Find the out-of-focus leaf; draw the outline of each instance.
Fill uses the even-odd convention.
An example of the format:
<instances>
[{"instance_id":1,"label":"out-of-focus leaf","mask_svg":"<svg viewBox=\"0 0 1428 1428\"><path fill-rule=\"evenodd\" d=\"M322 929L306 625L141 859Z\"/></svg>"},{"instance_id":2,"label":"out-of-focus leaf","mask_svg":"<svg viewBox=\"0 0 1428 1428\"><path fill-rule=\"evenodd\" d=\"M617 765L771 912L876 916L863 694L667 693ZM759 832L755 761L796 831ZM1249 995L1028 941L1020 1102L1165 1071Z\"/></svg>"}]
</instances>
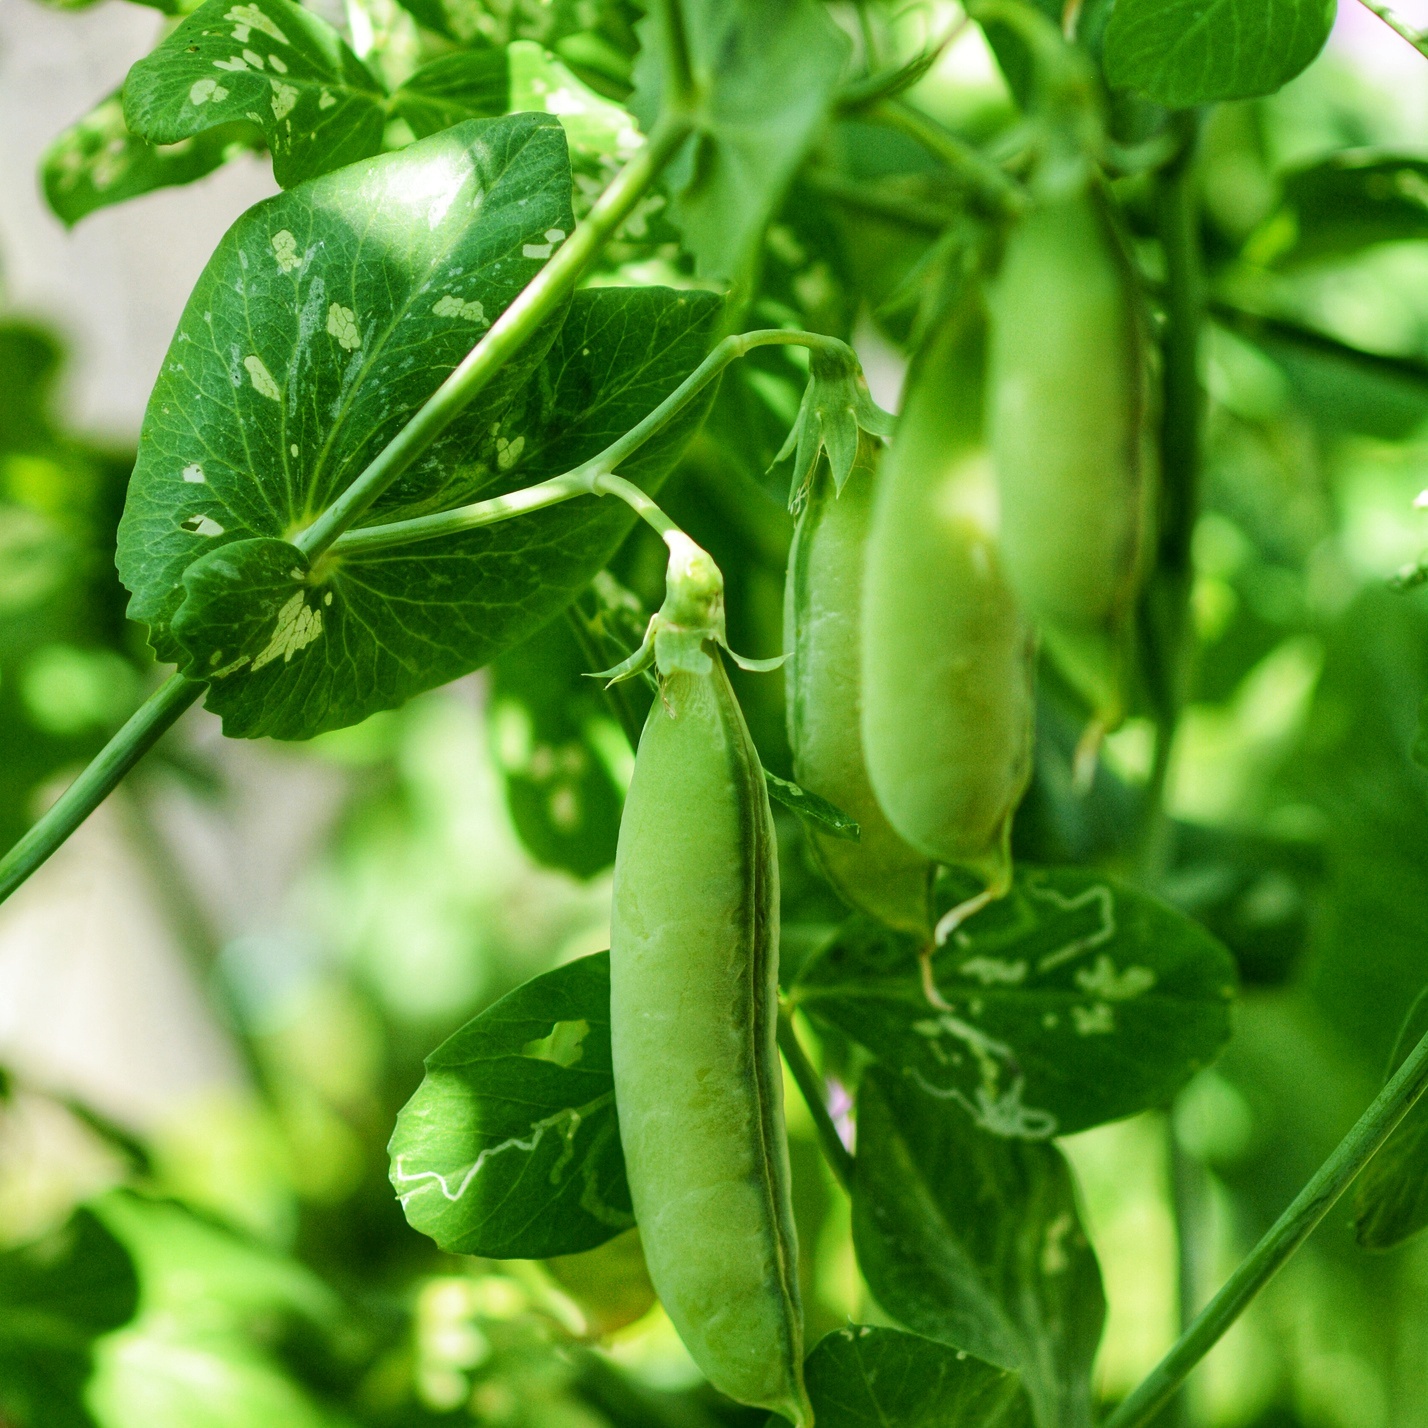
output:
<instances>
[{"instance_id":1,"label":"out-of-focus leaf","mask_svg":"<svg viewBox=\"0 0 1428 1428\"><path fill-rule=\"evenodd\" d=\"M1402 1011L1422 989L1424 978L1423 928L1428 924L1428 775L1411 754L1419 732L1419 707L1428 689L1428 603L1422 593L1404 595L1370 587L1339 616L1332 633L1302 744L1283 775L1289 797L1321 814L1330 877L1325 888L1323 919L1305 983L1326 1018L1376 1070L1390 1055Z\"/></svg>"},{"instance_id":2,"label":"out-of-focus leaf","mask_svg":"<svg viewBox=\"0 0 1428 1428\"><path fill-rule=\"evenodd\" d=\"M530 639L503 655L493 665L489 720L496 763L505 777L508 810L521 840L538 861L586 879L614 863L624 788L633 759L625 733L612 719L566 619L559 616Z\"/></svg>"},{"instance_id":3,"label":"out-of-focus leaf","mask_svg":"<svg viewBox=\"0 0 1428 1428\"><path fill-rule=\"evenodd\" d=\"M1260 986L1283 985L1300 965L1312 936L1312 906L1328 874L1323 849L1319 842L1270 838L1218 828L1181 824L1174 830L1175 863L1160 890L1168 900L1203 923L1234 955L1243 983Z\"/></svg>"},{"instance_id":4,"label":"out-of-focus leaf","mask_svg":"<svg viewBox=\"0 0 1428 1428\"><path fill-rule=\"evenodd\" d=\"M743 275L782 196L825 118L850 46L821 6L810 0L679 0L691 66L696 106L696 133L690 150L671 175L675 216L702 275L729 278ZM666 99L664 6L652 9L641 27L643 44L635 71L634 110L648 132Z\"/></svg>"},{"instance_id":5,"label":"out-of-focus leaf","mask_svg":"<svg viewBox=\"0 0 1428 1428\"><path fill-rule=\"evenodd\" d=\"M500 116L510 108L521 110L530 106L510 103L510 80L507 56L504 50L477 48L441 56L414 72L392 95L393 112L407 121L417 138L423 138L471 118Z\"/></svg>"},{"instance_id":6,"label":"out-of-focus leaf","mask_svg":"<svg viewBox=\"0 0 1428 1428\"><path fill-rule=\"evenodd\" d=\"M378 82L326 21L288 0L208 0L132 68L124 85L124 117L130 131L155 144L174 144L221 125L241 122L260 126L273 159L274 176L284 188L379 152L387 116L387 99Z\"/></svg>"},{"instance_id":7,"label":"out-of-focus leaf","mask_svg":"<svg viewBox=\"0 0 1428 1428\"><path fill-rule=\"evenodd\" d=\"M1136 89L1162 105L1182 107L1272 93L1304 69L1321 51L1333 24L1337 0L1118 0L1104 35L1103 61L1108 80L1113 86Z\"/></svg>"},{"instance_id":8,"label":"out-of-focus leaf","mask_svg":"<svg viewBox=\"0 0 1428 1428\"><path fill-rule=\"evenodd\" d=\"M131 133L125 123L120 97L116 92L56 137L41 159L41 180L51 210L69 226L95 210L165 187L192 183L242 153L263 149L262 131L246 119L219 126L173 144L158 146Z\"/></svg>"},{"instance_id":9,"label":"out-of-focus leaf","mask_svg":"<svg viewBox=\"0 0 1428 1428\"><path fill-rule=\"evenodd\" d=\"M559 59L538 45L528 41L517 41L507 49L510 67L510 110L554 113L562 121L573 156L617 161L628 157L641 144L641 135L629 111L585 86Z\"/></svg>"},{"instance_id":10,"label":"out-of-focus leaf","mask_svg":"<svg viewBox=\"0 0 1428 1428\"><path fill-rule=\"evenodd\" d=\"M819 1428L965 1428L1013 1428L1027 1421L1026 1405L1018 1376L933 1340L885 1327L850 1325L825 1336L811 1351L805 1365L805 1379Z\"/></svg>"},{"instance_id":11,"label":"out-of-focus leaf","mask_svg":"<svg viewBox=\"0 0 1428 1428\"><path fill-rule=\"evenodd\" d=\"M1260 317L1219 304L1214 315L1264 351L1288 379L1298 405L1330 438L1349 431L1388 441L1401 441L1421 427L1428 398L1428 367L1415 360L1365 352L1294 323Z\"/></svg>"},{"instance_id":12,"label":"out-of-focus leaf","mask_svg":"<svg viewBox=\"0 0 1428 1428\"><path fill-rule=\"evenodd\" d=\"M1428 1101L1419 1100L1366 1167L1357 1184L1354 1208L1357 1239L1365 1248L1389 1249L1428 1227ZM1417 998L1403 1025L1388 1070L1389 1079L1428 1032L1428 989Z\"/></svg>"},{"instance_id":13,"label":"out-of-focus leaf","mask_svg":"<svg viewBox=\"0 0 1428 1428\"><path fill-rule=\"evenodd\" d=\"M90 1211L80 1209L63 1229L36 1243L0 1253L0 1420L20 1428L93 1428L94 1423L84 1399L92 1369L94 1339L127 1323L138 1303L138 1281L127 1251Z\"/></svg>"},{"instance_id":14,"label":"out-of-focus leaf","mask_svg":"<svg viewBox=\"0 0 1428 1428\"><path fill-rule=\"evenodd\" d=\"M1370 150L1348 150L1284 175L1281 205L1246 243L1245 256L1255 263L1283 266L1352 254L1377 243L1417 240L1428 235L1428 160Z\"/></svg>"},{"instance_id":15,"label":"out-of-focus leaf","mask_svg":"<svg viewBox=\"0 0 1428 1428\"><path fill-rule=\"evenodd\" d=\"M1090 1369L1106 1310L1097 1263L1081 1226L1071 1173L1056 1147L989 1136L945 1101L926 1094L910 1078L878 1067L866 1072L858 1093L858 1146L852 1228L860 1267L880 1306L906 1327L988 1362L1020 1372L1037 1428L1089 1428L1091 1417Z\"/></svg>"},{"instance_id":16,"label":"out-of-focus leaf","mask_svg":"<svg viewBox=\"0 0 1428 1428\"><path fill-rule=\"evenodd\" d=\"M586 1318L592 1338L607 1335L643 1317L653 1305L656 1297L643 1254L638 1229L630 1229L592 1250L545 1260L545 1267L577 1304Z\"/></svg>"},{"instance_id":17,"label":"out-of-focus leaf","mask_svg":"<svg viewBox=\"0 0 1428 1428\"><path fill-rule=\"evenodd\" d=\"M426 1059L427 1078L401 1112L390 1145L392 1181L410 1223L450 1252L501 1258L547 1258L592 1249L634 1224L618 1132L609 1036L609 958L604 953L580 959L525 983L454 1034Z\"/></svg>"},{"instance_id":18,"label":"out-of-focus leaf","mask_svg":"<svg viewBox=\"0 0 1428 1428\"><path fill-rule=\"evenodd\" d=\"M1197 923L1164 904L1083 870L1020 869L1012 892L968 921L935 955L933 969L943 1007L930 1004L920 981L916 942L863 919L851 920L825 950L803 969L790 999L859 1043L885 1066L909 1076L925 1093L957 1107L984 1129L1005 1137L1035 1139L1069 1133L1165 1103L1196 1070L1212 1061L1229 1035L1229 1008L1235 989L1234 964L1225 949ZM949 881L938 888L939 912L957 899Z\"/></svg>"}]
</instances>

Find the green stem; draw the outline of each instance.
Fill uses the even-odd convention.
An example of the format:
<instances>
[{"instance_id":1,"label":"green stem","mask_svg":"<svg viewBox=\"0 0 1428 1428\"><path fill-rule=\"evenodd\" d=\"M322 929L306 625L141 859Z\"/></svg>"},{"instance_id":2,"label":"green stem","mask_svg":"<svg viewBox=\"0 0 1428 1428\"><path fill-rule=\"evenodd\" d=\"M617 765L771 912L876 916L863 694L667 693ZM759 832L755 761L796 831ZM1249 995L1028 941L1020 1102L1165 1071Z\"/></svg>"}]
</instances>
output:
<instances>
[{"instance_id":1,"label":"green stem","mask_svg":"<svg viewBox=\"0 0 1428 1428\"><path fill-rule=\"evenodd\" d=\"M869 117L911 137L947 166L953 176L963 184L974 199L997 215L1018 214L1027 207L1028 200L1020 185L966 142L930 116L899 97L880 100L870 111Z\"/></svg>"},{"instance_id":2,"label":"green stem","mask_svg":"<svg viewBox=\"0 0 1428 1428\"><path fill-rule=\"evenodd\" d=\"M569 239L498 318L485 335L413 417L326 511L293 540L311 559L329 548L449 426L572 290L589 263L606 244L690 131L688 120L677 114L660 119L646 144L619 173Z\"/></svg>"},{"instance_id":3,"label":"green stem","mask_svg":"<svg viewBox=\"0 0 1428 1428\"><path fill-rule=\"evenodd\" d=\"M1428 34L1416 30L1397 17L1390 7L1375 0L1361 0L1362 4L1398 35L1404 39L1420 53L1428 57Z\"/></svg>"},{"instance_id":4,"label":"green stem","mask_svg":"<svg viewBox=\"0 0 1428 1428\"><path fill-rule=\"evenodd\" d=\"M200 697L207 685L174 674L140 707L67 789L0 861L0 902L4 901L67 839L181 715Z\"/></svg>"},{"instance_id":5,"label":"green stem","mask_svg":"<svg viewBox=\"0 0 1428 1428\"><path fill-rule=\"evenodd\" d=\"M1143 1428L1254 1298L1311 1233L1428 1087L1428 1036L1424 1037L1337 1148L1154 1370L1105 1421L1101 1428Z\"/></svg>"},{"instance_id":6,"label":"green stem","mask_svg":"<svg viewBox=\"0 0 1428 1428\"><path fill-rule=\"evenodd\" d=\"M1145 881L1154 885L1169 856L1169 825L1163 809L1163 794L1185 686L1185 636L1193 576L1192 539L1200 508L1203 397L1199 373L1199 350L1206 312L1194 170L1196 143L1195 118L1185 118L1180 155L1158 176L1157 224L1166 261L1163 408L1160 431L1160 491L1155 572L1146 592L1142 613L1146 676L1156 721L1154 760L1147 792L1147 822L1141 843Z\"/></svg>"},{"instance_id":7,"label":"green stem","mask_svg":"<svg viewBox=\"0 0 1428 1428\"><path fill-rule=\"evenodd\" d=\"M786 1063L812 1116L822 1152L832 1171L845 1191L851 1195L853 1191L855 1160L843 1143L826 1105L824 1085L808 1059L797 1036L790 1010L781 1007L778 1018L777 1039Z\"/></svg>"},{"instance_id":8,"label":"green stem","mask_svg":"<svg viewBox=\"0 0 1428 1428\"><path fill-rule=\"evenodd\" d=\"M676 528L651 499L635 485L612 473L695 399L730 363L756 348L775 344L846 350L836 338L797 331L770 329L729 336L721 341L682 384L632 429L578 468L529 488L443 512L346 532L336 540L335 550L342 555L363 554L488 526L583 495L616 495L663 535Z\"/></svg>"}]
</instances>

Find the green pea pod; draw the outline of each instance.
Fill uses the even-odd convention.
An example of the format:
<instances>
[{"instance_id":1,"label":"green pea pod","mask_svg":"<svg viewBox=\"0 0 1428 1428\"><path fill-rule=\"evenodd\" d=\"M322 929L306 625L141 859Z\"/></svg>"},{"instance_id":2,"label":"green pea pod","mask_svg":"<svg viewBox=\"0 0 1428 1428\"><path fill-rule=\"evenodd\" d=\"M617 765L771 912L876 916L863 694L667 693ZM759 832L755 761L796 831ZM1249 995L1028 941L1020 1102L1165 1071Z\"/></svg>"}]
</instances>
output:
<instances>
[{"instance_id":1,"label":"green pea pod","mask_svg":"<svg viewBox=\"0 0 1428 1428\"><path fill-rule=\"evenodd\" d=\"M622 819L615 865L611 938L611 1025L614 1078L628 1180L652 1281L692 1357L713 1384L734 1399L782 1414L803 1428L813 1421L802 1379L802 1328L779 1057L776 1045L779 882L775 837L762 768L723 665L713 632L722 626L722 596L679 604L674 587L678 542L672 541L670 598L656 619L665 635L661 691L645 724ZM709 633L698 651L690 638L701 622Z\"/></svg>"},{"instance_id":2,"label":"green pea pod","mask_svg":"<svg viewBox=\"0 0 1428 1428\"><path fill-rule=\"evenodd\" d=\"M1086 186L1035 208L1012 230L992 293L987 426L1001 499L1002 552L1007 576L1023 606L1046 635L1053 655L1096 706L1101 725L1114 727L1123 713L1120 669L1128 622L1146 557L1154 450L1149 434L1149 347L1143 305L1128 257L1098 188Z\"/></svg>"},{"instance_id":3,"label":"green pea pod","mask_svg":"<svg viewBox=\"0 0 1428 1428\"><path fill-rule=\"evenodd\" d=\"M812 830L810 842L823 872L847 902L895 928L924 938L930 930L929 893L932 864L898 835L880 808L867 775L861 732L861 615L864 553L873 510L874 476L868 467L856 467L838 493L831 470L822 468L814 479L793 538L785 590L785 648L790 651L786 674L788 732L797 782L851 815L860 825L860 841L850 842Z\"/></svg>"},{"instance_id":4,"label":"green pea pod","mask_svg":"<svg viewBox=\"0 0 1428 1428\"><path fill-rule=\"evenodd\" d=\"M908 843L942 863L969 867L989 886L977 905L1010 887L1009 824L1031 773L1034 637L1002 573L998 547L996 483L981 435L985 316L975 299L954 313L933 335L911 375L905 403L881 472L866 556L862 653L863 741L871 785L891 824ZM956 925L943 918L939 939Z\"/></svg>"}]
</instances>

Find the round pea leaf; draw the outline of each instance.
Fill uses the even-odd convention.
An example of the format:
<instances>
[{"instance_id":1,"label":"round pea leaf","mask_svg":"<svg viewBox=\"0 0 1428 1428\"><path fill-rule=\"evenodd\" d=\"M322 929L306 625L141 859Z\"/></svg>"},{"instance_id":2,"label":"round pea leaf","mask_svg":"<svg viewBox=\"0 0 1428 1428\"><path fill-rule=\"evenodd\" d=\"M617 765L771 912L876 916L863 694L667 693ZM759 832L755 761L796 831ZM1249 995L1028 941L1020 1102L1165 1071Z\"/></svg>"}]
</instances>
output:
<instances>
[{"instance_id":1,"label":"round pea leaf","mask_svg":"<svg viewBox=\"0 0 1428 1428\"><path fill-rule=\"evenodd\" d=\"M1162 903L1084 869L1020 869L1011 893L966 922L935 955L933 970L940 1007L929 1000L919 975L916 943L867 920L853 920L804 968L790 995L795 1003L849 1035L885 1065L910 1076L927 1094L958 1104L983 1128L1001 1135L1034 1139L1073 1132L1167 1102L1191 1074L1211 1061L1229 1036L1235 973L1233 960L1221 944L1193 920ZM938 890L941 911L975 888L948 877Z\"/></svg>"},{"instance_id":2,"label":"round pea leaf","mask_svg":"<svg viewBox=\"0 0 1428 1428\"><path fill-rule=\"evenodd\" d=\"M217 126L241 122L260 126L273 158L274 177L284 188L379 152L387 118L387 97L372 74L326 21L288 0L207 0L131 69L124 85L124 117L131 131L155 144L166 145L189 139Z\"/></svg>"},{"instance_id":3,"label":"round pea leaf","mask_svg":"<svg viewBox=\"0 0 1428 1428\"><path fill-rule=\"evenodd\" d=\"M447 1251L499 1258L544 1258L592 1249L634 1224L618 1130L610 1047L609 956L603 953L578 960L524 983L455 1033L426 1059L426 1078L401 1112L389 1146L391 1179L409 1222Z\"/></svg>"}]
</instances>

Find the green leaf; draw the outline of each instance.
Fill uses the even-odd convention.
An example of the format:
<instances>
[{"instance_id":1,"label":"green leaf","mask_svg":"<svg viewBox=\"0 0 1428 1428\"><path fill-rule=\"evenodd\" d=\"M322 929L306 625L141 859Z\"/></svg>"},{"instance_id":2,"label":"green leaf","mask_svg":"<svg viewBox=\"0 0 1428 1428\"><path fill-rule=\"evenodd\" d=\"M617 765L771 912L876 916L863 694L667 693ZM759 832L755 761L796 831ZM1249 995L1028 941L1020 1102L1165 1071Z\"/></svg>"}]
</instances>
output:
<instances>
[{"instance_id":1,"label":"green leaf","mask_svg":"<svg viewBox=\"0 0 1428 1428\"><path fill-rule=\"evenodd\" d=\"M966 922L934 958L934 974L944 1009L930 1003L920 983L916 941L856 918L803 971L791 995L796 1004L850 1036L887 1067L904 1071L928 1094L959 1105L975 1123L999 1135L1034 1139L1069 1133L1166 1103L1194 1072L1212 1060L1229 1035L1229 1010L1235 987L1234 963L1223 947L1192 920L1164 904L1086 870L1021 868L1011 893ZM939 911L961 899L948 893L966 890L947 879L939 890Z\"/></svg>"},{"instance_id":2,"label":"green leaf","mask_svg":"<svg viewBox=\"0 0 1428 1428\"><path fill-rule=\"evenodd\" d=\"M514 111L537 111L554 113L562 120L573 155L621 162L638 149L643 139L629 111L587 87L564 63L537 44L525 40L512 43L507 50L510 67L510 108Z\"/></svg>"},{"instance_id":3,"label":"green leaf","mask_svg":"<svg viewBox=\"0 0 1428 1428\"><path fill-rule=\"evenodd\" d=\"M674 213L702 276L731 278L743 275L784 192L824 122L850 46L822 6L811 0L679 0L696 94L696 133L685 159L671 175ZM667 49L666 6L654 6L640 27L643 46L636 64L633 108L647 132L667 99L663 57Z\"/></svg>"},{"instance_id":4,"label":"green leaf","mask_svg":"<svg viewBox=\"0 0 1428 1428\"><path fill-rule=\"evenodd\" d=\"M1357 1183L1354 1208L1357 1240L1364 1248L1389 1249L1428 1227L1428 1100L1420 1099L1369 1163ZM1428 1031L1428 988L1418 996L1402 1027L1385 1079L1390 1079Z\"/></svg>"},{"instance_id":5,"label":"green leaf","mask_svg":"<svg viewBox=\"0 0 1428 1428\"><path fill-rule=\"evenodd\" d=\"M208 0L131 69L124 85L124 116L131 131L156 144L172 144L220 125L243 121L261 126L273 159L274 177L284 188L377 153L382 146L388 103L379 83L326 22L288 0Z\"/></svg>"},{"instance_id":6,"label":"green leaf","mask_svg":"<svg viewBox=\"0 0 1428 1428\"><path fill-rule=\"evenodd\" d=\"M508 810L521 840L538 861L587 879L614 862L625 785L634 761L625 733L610 715L595 682L587 677L582 651L567 620L559 616L530 639L498 659L493 666L489 717L496 763L504 775Z\"/></svg>"},{"instance_id":7,"label":"green leaf","mask_svg":"<svg viewBox=\"0 0 1428 1428\"><path fill-rule=\"evenodd\" d=\"M426 1058L426 1079L400 1114L390 1145L391 1178L409 1222L447 1251L499 1258L543 1258L591 1249L633 1224L616 1116L609 1033L609 956L603 953L581 959L524 983L458 1031Z\"/></svg>"},{"instance_id":8,"label":"green leaf","mask_svg":"<svg viewBox=\"0 0 1428 1428\"><path fill-rule=\"evenodd\" d=\"M34 1244L0 1253L0 1421L21 1428L92 1428L93 1422L85 1404L85 1387L91 1374L94 1339L128 1322L137 1307L138 1282L128 1253L91 1212L81 1209L62 1230Z\"/></svg>"},{"instance_id":9,"label":"green leaf","mask_svg":"<svg viewBox=\"0 0 1428 1428\"><path fill-rule=\"evenodd\" d=\"M989 1136L944 1101L925 1094L908 1078L874 1067L866 1072L858 1094L858 1147L853 1207L853 1240L865 1279L881 1307L909 1329L1021 1374L1037 1428L1089 1428L1091 1420L1090 1372L1105 1313L1099 1270L1079 1221L1075 1189L1066 1161L1054 1146Z\"/></svg>"},{"instance_id":10,"label":"green leaf","mask_svg":"<svg viewBox=\"0 0 1428 1428\"><path fill-rule=\"evenodd\" d=\"M1153 100L1172 107L1188 107L1213 101L1245 98L1271 93L1301 72L1317 56L1327 40L1335 16L1336 0L1118 0L1105 33L1103 63L1111 86L1139 90Z\"/></svg>"},{"instance_id":11,"label":"green leaf","mask_svg":"<svg viewBox=\"0 0 1428 1428\"><path fill-rule=\"evenodd\" d=\"M856 820L827 800L805 789L796 783L782 778L764 769L769 797L794 813L807 825L845 841L859 841L861 833L860 826Z\"/></svg>"},{"instance_id":12,"label":"green leaf","mask_svg":"<svg viewBox=\"0 0 1428 1428\"><path fill-rule=\"evenodd\" d=\"M224 124L172 145L157 146L131 133L125 123L121 100L117 92L57 136L41 159L41 179L49 207L69 226L91 212L164 187L190 183L243 153L263 148L262 132L248 120Z\"/></svg>"},{"instance_id":13,"label":"green leaf","mask_svg":"<svg viewBox=\"0 0 1428 1428\"><path fill-rule=\"evenodd\" d=\"M1015 99L1022 108L1026 108L1035 88L1034 62L1025 42L1012 27L1003 22L986 22L983 27L987 41ZM1038 10L1060 28L1064 9L1062 0L1026 0L1030 7Z\"/></svg>"},{"instance_id":14,"label":"green leaf","mask_svg":"<svg viewBox=\"0 0 1428 1428\"><path fill-rule=\"evenodd\" d=\"M1025 1420L1025 1403L1017 1376L932 1340L891 1328L854 1324L826 1335L813 1349L805 1362L805 1379L819 1428L982 1428L1014 1427Z\"/></svg>"},{"instance_id":15,"label":"green leaf","mask_svg":"<svg viewBox=\"0 0 1428 1428\"><path fill-rule=\"evenodd\" d=\"M1367 150L1350 150L1284 175L1281 205L1246 243L1245 256L1256 264L1285 266L1348 255L1378 243L1420 240L1428 235L1428 160Z\"/></svg>"},{"instance_id":16,"label":"green leaf","mask_svg":"<svg viewBox=\"0 0 1428 1428\"><path fill-rule=\"evenodd\" d=\"M506 51L495 49L470 49L442 56L421 67L394 92L391 102L394 113L407 121L416 137L422 138L474 117L493 117L505 114L510 107L521 111L529 106L510 104L510 80Z\"/></svg>"},{"instance_id":17,"label":"green leaf","mask_svg":"<svg viewBox=\"0 0 1428 1428\"><path fill-rule=\"evenodd\" d=\"M195 677L226 671L210 688L208 706L222 715L229 735L299 738L349 724L480 666L527 636L563 609L610 558L635 518L621 501L583 499L511 522L393 550L321 563L311 577L286 542L249 540L239 552L223 545L184 574L174 565L188 603L172 634ZM634 425L699 364L721 304L711 295L655 289L595 289L578 294L544 364L507 410L494 401L448 435L417 472L381 503L372 519L390 519L522 487L575 467ZM624 476L656 490L704 410L697 402L622 468ZM160 517L171 531L198 508L171 474L189 445L170 443L163 463L139 461L155 487L167 476ZM204 512L232 532L255 506L244 475L231 467L228 504ZM390 413L395 383L376 362L353 402ZM395 370L413 384L413 406L445 369L407 372L407 359ZM262 596L264 625L239 615L244 590ZM314 427L304 449L320 452L321 427ZM502 379L514 382L526 370L518 359ZM421 315L408 323L417 341L427 324ZM426 336L427 361L435 360L437 341ZM270 508L253 522L277 526ZM143 541L138 521L121 533ZM343 462L342 447L332 441L327 450ZM299 494L289 494L287 509L298 509ZM459 326L446 317L437 329Z\"/></svg>"}]
</instances>

